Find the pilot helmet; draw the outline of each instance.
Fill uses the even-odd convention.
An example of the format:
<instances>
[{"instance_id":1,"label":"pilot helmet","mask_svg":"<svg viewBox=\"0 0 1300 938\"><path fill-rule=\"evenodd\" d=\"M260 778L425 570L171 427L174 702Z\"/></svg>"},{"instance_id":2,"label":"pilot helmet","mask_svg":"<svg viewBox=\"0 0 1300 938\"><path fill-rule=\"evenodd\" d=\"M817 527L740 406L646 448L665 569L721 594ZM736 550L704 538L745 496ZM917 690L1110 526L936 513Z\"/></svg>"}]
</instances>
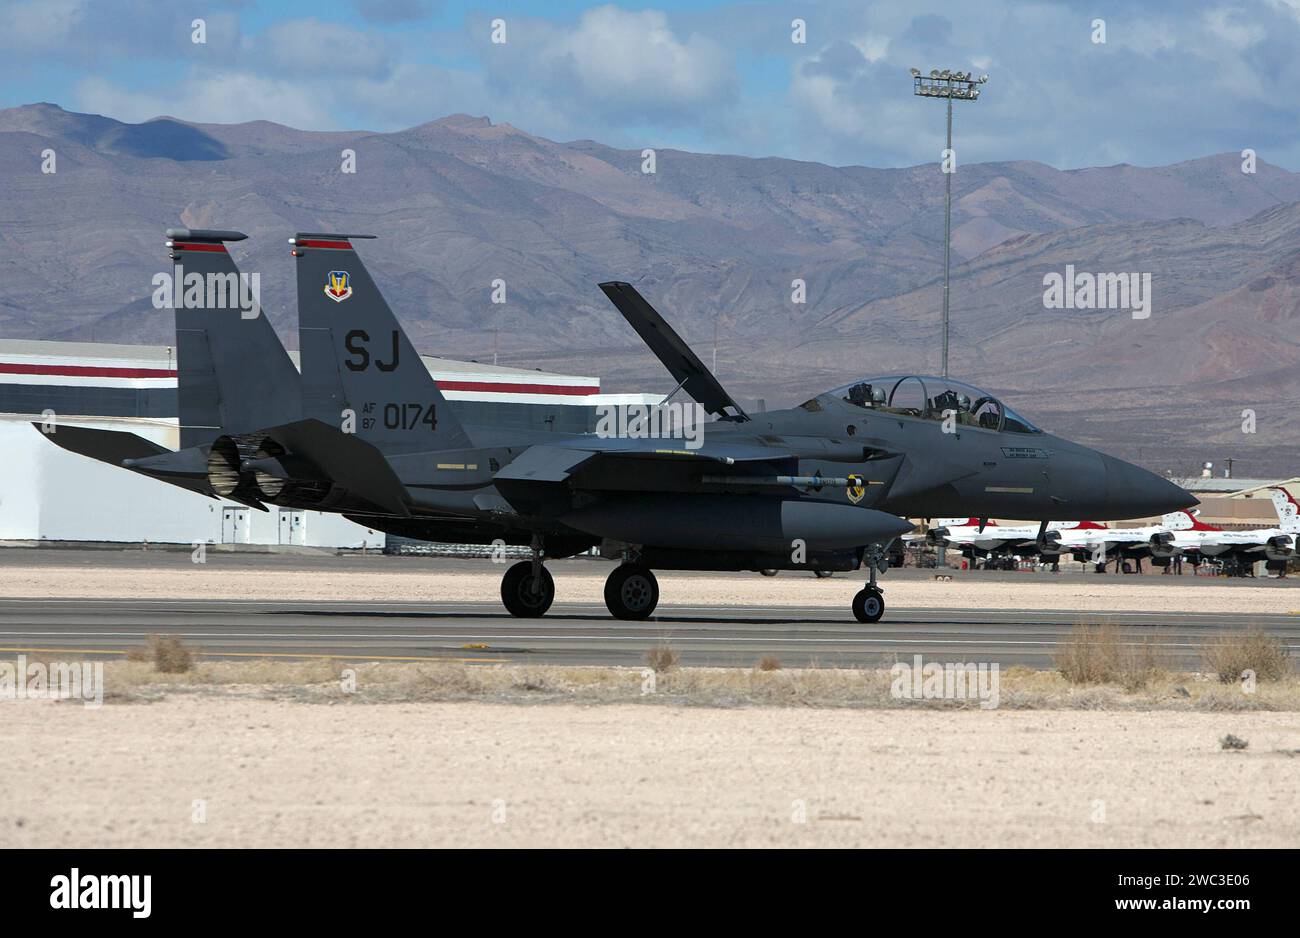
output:
<instances>
[{"instance_id":1,"label":"pilot helmet","mask_svg":"<svg viewBox=\"0 0 1300 938\"><path fill-rule=\"evenodd\" d=\"M851 403L861 406L870 406L885 402L884 388L876 387L865 381L852 386L848 393L848 399Z\"/></svg>"}]
</instances>

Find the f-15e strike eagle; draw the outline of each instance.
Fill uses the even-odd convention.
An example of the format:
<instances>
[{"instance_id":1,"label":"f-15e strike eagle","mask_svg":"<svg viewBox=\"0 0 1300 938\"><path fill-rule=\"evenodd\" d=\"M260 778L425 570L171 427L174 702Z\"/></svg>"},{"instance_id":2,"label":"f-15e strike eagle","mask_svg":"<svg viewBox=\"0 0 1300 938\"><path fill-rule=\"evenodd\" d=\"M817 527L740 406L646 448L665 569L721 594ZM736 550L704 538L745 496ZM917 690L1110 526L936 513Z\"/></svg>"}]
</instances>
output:
<instances>
[{"instance_id":1,"label":"f-15e strike eagle","mask_svg":"<svg viewBox=\"0 0 1300 938\"><path fill-rule=\"evenodd\" d=\"M385 533L446 542L528 545L533 555L506 570L500 590L505 607L515 616L541 617L552 604L555 588L543 561L600 547L602 555L622 560L605 584L605 604L618 619L648 619L659 600L655 569L730 570L799 569L870 572L851 606L858 621L877 622L885 609L876 577L891 541L913 528L904 518L949 515L1075 520L1144 517L1197 504L1186 491L1143 469L1041 431L990 395L946 378L905 375L865 378L813 397L795 408L750 415L742 409L656 310L627 282L604 282L599 286L690 397L712 416L698 448L676 448L664 440L461 425L354 249L363 234L301 233L290 240L297 269L301 375L262 314L213 301L201 288L176 310L181 450L170 452L131 433L62 426L49 439L67 449L201 493L264 509L268 505L336 512ZM239 276L225 244L246 237L235 231L175 229L166 232L177 284Z\"/></svg>"}]
</instances>

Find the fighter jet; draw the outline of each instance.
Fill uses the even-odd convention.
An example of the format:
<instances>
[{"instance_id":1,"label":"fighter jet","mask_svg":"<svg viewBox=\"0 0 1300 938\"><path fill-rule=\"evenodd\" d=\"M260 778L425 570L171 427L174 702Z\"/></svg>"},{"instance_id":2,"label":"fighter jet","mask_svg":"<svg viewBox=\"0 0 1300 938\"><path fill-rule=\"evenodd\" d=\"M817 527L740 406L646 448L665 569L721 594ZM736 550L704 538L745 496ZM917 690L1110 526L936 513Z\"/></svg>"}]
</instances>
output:
<instances>
[{"instance_id":1,"label":"fighter jet","mask_svg":"<svg viewBox=\"0 0 1300 938\"><path fill-rule=\"evenodd\" d=\"M1213 560L1221 562L1230 574L1246 575L1250 573L1257 561L1265 561L1267 568L1284 576L1287 565L1295 554L1296 540L1300 532L1300 520L1297 516L1297 504L1287 491L1280 487L1272 487L1272 500L1279 519L1279 527L1245 530L1227 530L1201 522L1198 518L1193 518L1194 523L1172 533L1172 539L1158 556L1163 563L1180 554L1186 555L1194 562Z\"/></svg>"},{"instance_id":2,"label":"fighter jet","mask_svg":"<svg viewBox=\"0 0 1300 938\"><path fill-rule=\"evenodd\" d=\"M1005 562L1014 562L1015 558L1038 557L1043 563L1056 564L1062 556L1070 555L1095 539L1100 531L1107 531L1106 526L1093 521L1049 522L1044 530L1038 524L1018 525L1001 525L996 521L973 518L937 519L925 536L926 543L932 546L943 545L957 550L973 564L982 561L986 568L995 567Z\"/></svg>"},{"instance_id":3,"label":"fighter jet","mask_svg":"<svg viewBox=\"0 0 1300 938\"><path fill-rule=\"evenodd\" d=\"M1181 552L1175 543L1182 532L1197 528L1200 523L1192 512L1181 510L1165 514L1159 524L1130 528L1113 528L1095 521L1064 522L1054 521L1038 531L1034 525L1002 525L986 519L939 519L924 538L933 546L941 543L957 549L973 561L981 558L987 566L1008 558L1037 556L1045 563L1055 563L1068 554L1081 563L1095 563L1098 572L1104 572L1111 561L1115 561L1117 574L1123 560L1134 560L1140 566L1142 560L1150 558L1156 565L1166 565L1169 559Z\"/></svg>"},{"instance_id":4,"label":"fighter jet","mask_svg":"<svg viewBox=\"0 0 1300 938\"><path fill-rule=\"evenodd\" d=\"M599 286L678 381L678 388L714 418L694 437L644 432L644 421L618 419L583 434L461 425L356 253L353 242L370 236L304 232L290 239L297 268L302 373L299 397L282 423L224 419L229 430L207 443L209 492L243 501L338 512L386 532L430 540L529 545L533 555L504 572L502 602L514 616L542 616L552 604L556 589L544 562L598 547L604 557L621 560L606 582L605 605L619 619L644 619L653 614L660 594L654 570L868 570L868 584L853 597L852 610L859 622L877 622L885 610L877 573L885 568L886 546L913 527L902 517L1007 513L1020 518L1109 519L1150 515L1197 503L1188 493L1150 472L1041 431L991 395L945 378L899 375L858 380L810 398L795 408L752 415L745 412L652 306L628 283L612 281ZM248 375L250 363L238 363L217 377L221 387ZM190 231L187 238L210 244L230 233Z\"/></svg>"}]
</instances>

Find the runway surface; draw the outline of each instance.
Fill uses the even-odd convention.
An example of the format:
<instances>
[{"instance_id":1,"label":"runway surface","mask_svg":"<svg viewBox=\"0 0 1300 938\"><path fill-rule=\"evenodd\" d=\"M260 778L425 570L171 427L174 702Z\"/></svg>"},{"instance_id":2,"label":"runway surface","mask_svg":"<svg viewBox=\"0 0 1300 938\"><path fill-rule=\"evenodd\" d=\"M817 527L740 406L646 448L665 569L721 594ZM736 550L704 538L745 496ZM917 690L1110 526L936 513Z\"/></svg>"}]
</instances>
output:
<instances>
[{"instance_id":1,"label":"runway surface","mask_svg":"<svg viewBox=\"0 0 1300 938\"><path fill-rule=\"evenodd\" d=\"M774 655L785 665L880 666L918 654L936 661L984 661L1049 668L1066 635L1081 619L1079 612L988 609L891 608L882 623L862 626L846 612L825 607L767 608L661 605L654 620L633 623L613 620L603 606L557 602L545 619L513 619L494 603L421 603L279 602L226 600L107 600L103 599L0 599L0 654L116 655L142 644L150 633L177 634L212 657L335 656L360 660L443 658L474 662L643 665L647 650L665 641L680 651L682 665L752 666L761 656ZM1203 642L1221 632L1258 626L1300 655L1300 615L1163 612L1092 613L1087 619L1137 627L1137 634L1155 636L1171 667L1195 666Z\"/></svg>"}]
</instances>

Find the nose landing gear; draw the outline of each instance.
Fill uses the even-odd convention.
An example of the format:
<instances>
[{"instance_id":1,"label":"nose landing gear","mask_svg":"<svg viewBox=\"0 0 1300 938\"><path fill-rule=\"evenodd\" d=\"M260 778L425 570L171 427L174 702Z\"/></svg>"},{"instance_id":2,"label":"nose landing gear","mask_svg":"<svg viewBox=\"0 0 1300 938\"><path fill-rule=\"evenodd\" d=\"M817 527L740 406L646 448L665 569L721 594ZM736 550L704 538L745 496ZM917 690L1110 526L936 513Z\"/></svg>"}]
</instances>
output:
<instances>
[{"instance_id":1,"label":"nose landing gear","mask_svg":"<svg viewBox=\"0 0 1300 938\"><path fill-rule=\"evenodd\" d=\"M874 545L865 552L869 567L869 580L867 585L855 595L852 605L854 616L860 623L876 623L882 618L885 608L882 588L878 586L877 577L885 562L885 552Z\"/></svg>"}]
</instances>

